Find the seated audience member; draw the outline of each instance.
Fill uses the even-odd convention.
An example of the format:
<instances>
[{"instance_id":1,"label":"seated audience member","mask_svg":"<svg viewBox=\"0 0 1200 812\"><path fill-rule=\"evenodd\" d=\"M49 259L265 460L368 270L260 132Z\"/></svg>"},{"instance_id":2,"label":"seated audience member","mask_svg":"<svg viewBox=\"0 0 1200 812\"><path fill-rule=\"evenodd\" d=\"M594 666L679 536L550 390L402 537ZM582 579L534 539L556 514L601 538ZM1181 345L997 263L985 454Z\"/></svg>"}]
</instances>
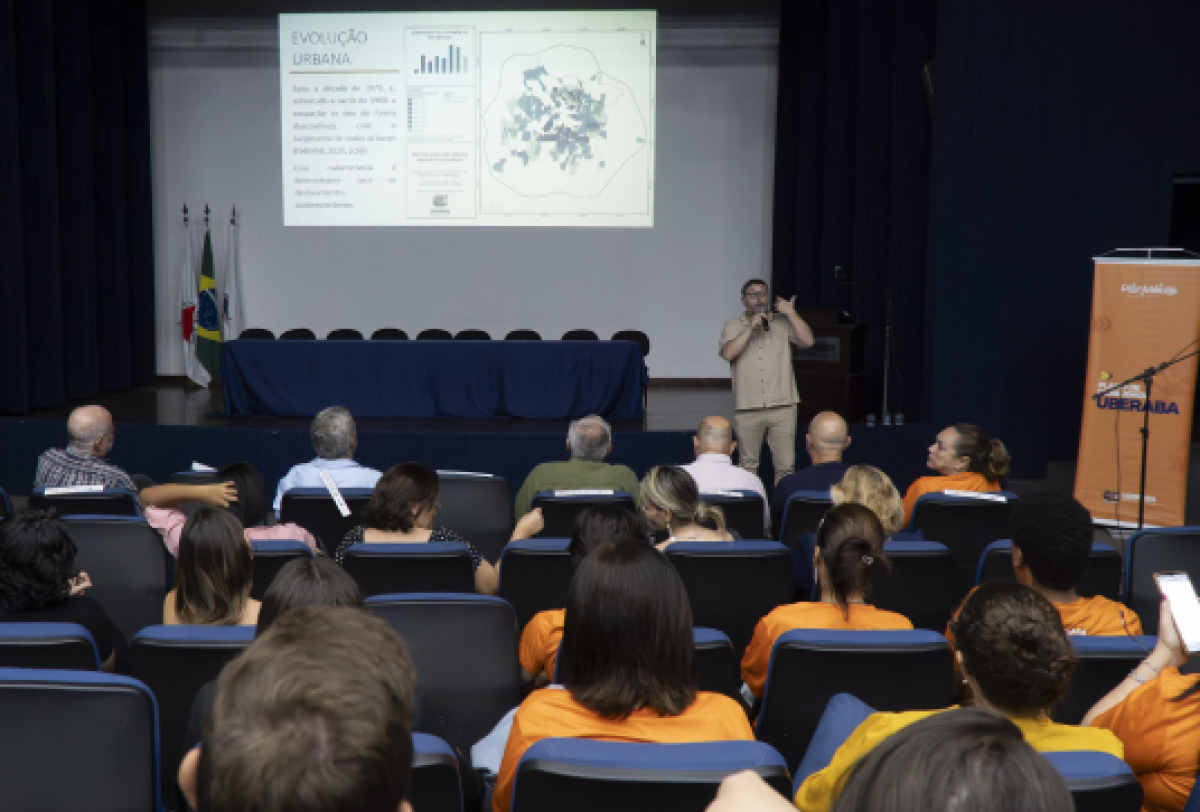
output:
<instances>
[{"instance_id":1,"label":"seated audience member","mask_svg":"<svg viewBox=\"0 0 1200 812\"><path fill-rule=\"evenodd\" d=\"M917 721L886 739L855 766L832 807L832 812L925 812L932 810L963 812L1073 812L1074 806L1067 783L1053 766L1026 742L1019 728L1001 715L981 709L965 708L948 711ZM785 812L796 809L750 770L726 778L707 812Z\"/></svg>"},{"instance_id":2,"label":"seated audience member","mask_svg":"<svg viewBox=\"0 0 1200 812\"><path fill-rule=\"evenodd\" d=\"M841 480L848 467L842 460L842 455L851 442L845 420L835 412L825 411L816 415L810 423L806 438L806 449L812 462L809 467L795 471L777 483L771 504L772 522L778 533L782 528L782 519L787 502L793 494L799 491L828 491L831 486Z\"/></svg>"},{"instance_id":3,"label":"seated audience member","mask_svg":"<svg viewBox=\"0 0 1200 812\"><path fill-rule=\"evenodd\" d=\"M563 634L565 619L565 609L553 609L540 612L529 621L521 634L519 652L523 682L535 682L538 687L552 681L558 649ZM636 516L616 505L601 505L585 509L577 515L569 549L572 568L577 569L579 565L593 549L614 539L645 536Z\"/></svg>"},{"instance_id":4,"label":"seated audience member","mask_svg":"<svg viewBox=\"0 0 1200 812\"><path fill-rule=\"evenodd\" d=\"M494 812L509 812L516 769L524 752L539 740L555 736L631 742L676 743L754 739L743 708L726 696L697 691L691 608L681 580L665 557L638 538L611 541L594 550L579 566L571 585L559 668L563 689L545 688L532 692L517 710L507 742L494 795Z\"/></svg>"},{"instance_id":5,"label":"seated audience member","mask_svg":"<svg viewBox=\"0 0 1200 812\"><path fill-rule=\"evenodd\" d=\"M1037 751L1100 751L1122 759L1124 746L1110 731L1053 723L1047 712L1062 696L1075 665L1073 651L1052 604L1033 590L1016 583L995 581L983 584L967 598L955 626L958 640L957 660L977 706L1004 714L1020 729L1026 741ZM850 768L893 733L943 710L925 710L894 713L877 713L867 718L835 753L828 767L811 775L802 785L794 798L797 806L806 812L827 810Z\"/></svg>"},{"instance_id":6,"label":"seated audience member","mask_svg":"<svg viewBox=\"0 0 1200 812\"><path fill-rule=\"evenodd\" d=\"M849 467L840 481L829 489L834 504L854 503L862 505L873 511L880 521L885 538L889 538L902 530L904 526L904 507L901 497L889 477L875 466L859 464Z\"/></svg>"},{"instance_id":7,"label":"seated audience member","mask_svg":"<svg viewBox=\"0 0 1200 812\"><path fill-rule=\"evenodd\" d=\"M570 424L566 447L572 459L565 462L548 462L537 465L527 476L514 501L515 516L518 520L530 509L533 498L538 492L550 490L595 489L609 489L629 492L636 503L640 503L637 477L627 466L610 464L604 462L612 447L612 433L609 424L600 416L590 415L574 421Z\"/></svg>"},{"instance_id":8,"label":"seated audience member","mask_svg":"<svg viewBox=\"0 0 1200 812\"><path fill-rule=\"evenodd\" d=\"M762 498L764 509L764 528L770 529L771 521L768 497L761 479L755 474L733 464L732 455L737 445L732 426L725 417L711 416L703 419L693 439L696 460L681 467L691 476L702 493L726 490L754 491Z\"/></svg>"},{"instance_id":9,"label":"seated audience member","mask_svg":"<svg viewBox=\"0 0 1200 812\"><path fill-rule=\"evenodd\" d=\"M656 466L649 471L642 481L642 509L652 534L665 531L669 538L658 545L660 550L677 541L731 541L735 537L727 530L722 509L703 502L695 482L680 466Z\"/></svg>"},{"instance_id":10,"label":"seated audience member","mask_svg":"<svg viewBox=\"0 0 1200 812\"><path fill-rule=\"evenodd\" d=\"M991 439L976 425L960 423L942 430L928 450L927 467L938 472L938 476L920 477L912 483L904 498L906 524L911 521L916 502L923 494L953 490L983 492L1000 490L1000 480L1009 474L1011 458L1003 443L997 439Z\"/></svg>"},{"instance_id":11,"label":"seated audience member","mask_svg":"<svg viewBox=\"0 0 1200 812\"><path fill-rule=\"evenodd\" d=\"M175 587L168 593L164 602L163 623L169 625L181 624L225 626L257 624L261 603L250 597L253 569L250 543L242 526L232 514L215 508L202 508L187 521L181 533L176 570Z\"/></svg>"},{"instance_id":12,"label":"seated audience member","mask_svg":"<svg viewBox=\"0 0 1200 812\"><path fill-rule=\"evenodd\" d=\"M227 812L253 810L260 812L362 812L366 810L413 812L407 798L413 754L411 731L414 716L416 673L399 636L387 624L358 608L300 607L282 616L240 656L228 664L218 681L216 698L203 732L203 745L187 753L178 772L179 784L190 806L198 812Z\"/></svg>"},{"instance_id":13,"label":"seated audience member","mask_svg":"<svg viewBox=\"0 0 1200 812\"><path fill-rule=\"evenodd\" d=\"M76 547L68 535L65 524L50 511L28 509L16 512L0 524L0 622L33 622L74 623L86 628L91 635L104 670L126 669L126 642L99 603L83 593L92 585L87 573L77 571L74 566Z\"/></svg>"},{"instance_id":14,"label":"seated audience member","mask_svg":"<svg viewBox=\"0 0 1200 812\"><path fill-rule=\"evenodd\" d=\"M1180 668L1188 658L1168 603L1161 603L1158 641L1154 649L1129 675L1125 680L1097 703L1084 718L1083 724L1112 731L1124 743L1125 759L1136 775L1144 791L1143 811L1148 812L1180 812L1185 808L1200 770L1200 675L1180 673Z\"/></svg>"},{"instance_id":15,"label":"seated audience member","mask_svg":"<svg viewBox=\"0 0 1200 812\"><path fill-rule=\"evenodd\" d=\"M273 504L277 516L281 510L283 494L288 490L300 488L325 488L321 473L327 473L338 488L373 488L382 475L378 470L357 464L353 458L357 445L356 425L348 409L340 406L331 406L318 413L310 426L310 436L317 456L313 461L294 465L278 484Z\"/></svg>"},{"instance_id":16,"label":"seated audience member","mask_svg":"<svg viewBox=\"0 0 1200 812\"><path fill-rule=\"evenodd\" d=\"M363 513L365 523L349 530L334 554L340 565L348 548L357 543L419 543L452 541L464 544L470 551L475 570L475 587L480 594L494 595L498 586L498 576L495 569L472 544L453 531L433 524L439 508L440 483L436 473L422 463L400 463L389 468L376 485Z\"/></svg>"},{"instance_id":17,"label":"seated audience member","mask_svg":"<svg viewBox=\"0 0 1200 812\"><path fill-rule=\"evenodd\" d=\"M776 608L759 622L742 661L743 679L755 697L761 698L775 640L793 629L880 630L905 630L913 628L911 622L901 614L875 608L867 603L872 573L880 566L890 566L883 552L883 532L877 516L869 509L854 502L831 507L818 530L813 560L821 600L814 602L800 602Z\"/></svg>"},{"instance_id":18,"label":"seated audience member","mask_svg":"<svg viewBox=\"0 0 1200 812\"><path fill-rule=\"evenodd\" d=\"M140 488L128 473L103 459L115 445L116 428L110 413L101 406L83 406L73 410L68 419L67 425L70 441L66 449L51 449L40 455L33 487L37 488L99 485L108 488L127 490L135 494L135 502L139 510L145 505L173 507L188 501L198 501L211 506L224 507L236 496L225 482L209 485L153 484Z\"/></svg>"},{"instance_id":19,"label":"seated audience member","mask_svg":"<svg viewBox=\"0 0 1200 812\"><path fill-rule=\"evenodd\" d=\"M294 540L306 544L315 555L319 552L315 539L307 530L293 523L267 526L268 496L264 479L258 469L246 462L234 462L223 467L216 473L220 480L233 486L235 493L235 501L231 501L226 509L244 526L247 537L252 541L273 540ZM161 534L167 548L173 556L177 556L180 536L187 517L181 510L146 506L145 513L146 521Z\"/></svg>"}]
</instances>

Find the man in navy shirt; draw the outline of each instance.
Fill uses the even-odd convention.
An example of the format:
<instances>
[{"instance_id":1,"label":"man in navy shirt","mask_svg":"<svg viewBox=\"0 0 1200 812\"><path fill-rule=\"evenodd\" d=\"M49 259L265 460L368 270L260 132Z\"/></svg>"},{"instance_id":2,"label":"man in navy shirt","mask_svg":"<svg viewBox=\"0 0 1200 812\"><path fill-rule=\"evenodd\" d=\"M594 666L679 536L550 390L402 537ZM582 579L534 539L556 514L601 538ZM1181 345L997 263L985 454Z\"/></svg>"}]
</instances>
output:
<instances>
[{"instance_id":1,"label":"man in navy shirt","mask_svg":"<svg viewBox=\"0 0 1200 812\"><path fill-rule=\"evenodd\" d=\"M851 442L845 420L834 412L826 411L816 415L810 423L806 439L806 449L812 463L809 467L795 471L784 478L777 484L772 502L772 524L778 533L782 531L782 518L787 501L794 492L805 490L828 491L830 487L840 481L849 466L842 462L842 455Z\"/></svg>"}]
</instances>

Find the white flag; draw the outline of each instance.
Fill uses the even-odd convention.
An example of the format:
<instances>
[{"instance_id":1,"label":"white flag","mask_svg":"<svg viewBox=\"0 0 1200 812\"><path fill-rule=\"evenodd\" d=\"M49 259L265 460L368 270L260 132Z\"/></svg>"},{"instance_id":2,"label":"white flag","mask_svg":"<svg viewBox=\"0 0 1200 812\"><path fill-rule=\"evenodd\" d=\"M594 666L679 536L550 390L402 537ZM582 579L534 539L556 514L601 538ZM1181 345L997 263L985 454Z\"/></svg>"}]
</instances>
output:
<instances>
[{"instance_id":1,"label":"white flag","mask_svg":"<svg viewBox=\"0 0 1200 812\"><path fill-rule=\"evenodd\" d=\"M190 230L185 215L184 228L185 255L180 277L177 314L176 323L180 325L184 359L184 367L187 377L202 387L206 387L211 379L209 373L196 359L196 324L198 293L198 283L192 248L193 235Z\"/></svg>"},{"instance_id":2,"label":"white flag","mask_svg":"<svg viewBox=\"0 0 1200 812\"><path fill-rule=\"evenodd\" d=\"M236 216L235 207L230 220L226 250L227 251L221 288L222 294L222 313L224 328L223 333L227 340L236 339L245 327L245 317L241 283L238 265L238 246Z\"/></svg>"}]
</instances>

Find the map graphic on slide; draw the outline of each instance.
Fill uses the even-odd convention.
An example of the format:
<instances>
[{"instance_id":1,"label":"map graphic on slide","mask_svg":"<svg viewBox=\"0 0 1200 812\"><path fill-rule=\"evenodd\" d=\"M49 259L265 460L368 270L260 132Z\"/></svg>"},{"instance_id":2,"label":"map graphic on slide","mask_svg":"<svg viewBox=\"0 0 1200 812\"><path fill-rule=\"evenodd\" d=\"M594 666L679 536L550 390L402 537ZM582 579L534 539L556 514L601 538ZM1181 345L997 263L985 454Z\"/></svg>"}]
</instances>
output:
<instances>
[{"instance_id":1,"label":"map graphic on slide","mask_svg":"<svg viewBox=\"0 0 1200 812\"><path fill-rule=\"evenodd\" d=\"M483 112L484 167L495 180L522 197L535 198L561 194L575 199L599 197L633 157L647 148L647 119L630 86L606 71L590 49L561 43L534 53L511 55L499 67L499 91Z\"/></svg>"}]
</instances>

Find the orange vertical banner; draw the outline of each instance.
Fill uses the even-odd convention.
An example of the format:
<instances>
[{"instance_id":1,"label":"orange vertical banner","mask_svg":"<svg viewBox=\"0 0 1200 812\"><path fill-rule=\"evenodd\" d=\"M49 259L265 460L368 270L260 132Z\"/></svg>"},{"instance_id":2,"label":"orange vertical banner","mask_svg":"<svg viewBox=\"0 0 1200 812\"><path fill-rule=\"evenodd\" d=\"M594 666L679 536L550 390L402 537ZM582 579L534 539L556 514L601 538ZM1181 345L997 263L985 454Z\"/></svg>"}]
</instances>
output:
<instances>
[{"instance_id":1,"label":"orange vertical banner","mask_svg":"<svg viewBox=\"0 0 1200 812\"><path fill-rule=\"evenodd\" d=\"M1200 259L1170 259L1192 255L1179 252L1137 250L1147 257L1166 254L1167 258L1096 257L1088 362L1075 489L1075 495L1099 523L1137 526L1141 468L1141 429L1148 410L1150 435L1146 477L1145 518L1146 526L1180 526L1184 521L1197 359L1193 356L1155 375L1148 400L1145 383L1140 381L1099 397L1100 393L1148 369L1196 350L1200 331Z\"/></svg>"}]
</instances>

